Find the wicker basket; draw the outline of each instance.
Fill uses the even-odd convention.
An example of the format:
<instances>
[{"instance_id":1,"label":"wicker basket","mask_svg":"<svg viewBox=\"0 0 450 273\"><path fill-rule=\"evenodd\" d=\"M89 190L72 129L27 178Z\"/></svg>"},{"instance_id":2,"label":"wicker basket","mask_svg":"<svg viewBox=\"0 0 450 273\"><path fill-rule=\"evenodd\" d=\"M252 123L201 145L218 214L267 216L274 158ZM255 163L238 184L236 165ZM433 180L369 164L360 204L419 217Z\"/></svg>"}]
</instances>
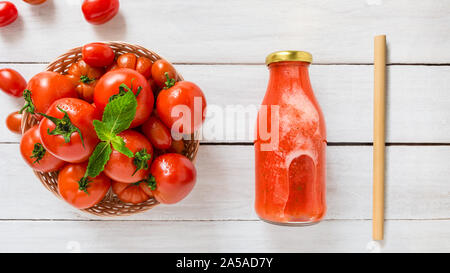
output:
<instances>
[{"instance_id":1,"label":"wicker basket","mask_svg":"<svg viewBox=\"0 0 450 273\"><path fill-rule=\"evenodd\" d=\"M82 210L87 213L99 216L122 216L134 214L148 210L159 204L153 197L145 202L138 204L125 203L119 200L110 189L104 199L98 204L91 208ZM54 61L47 66L46 70L65 74L70 66L81 58L81 47L77 47L60 56ZM115 52L117 56L126 53L133 53L139 56L143 56L149 58L154 62L162 58L157 54L140 46L128 44L123 42L106 42ZM59 198L62 199L58 191L58 187L57 183L58 173L54 172L46 173L34 171L36 175L45 187ZM199 141L192 136L189 140L184 140L184 155L188 157L191 161L194 161L199 145ZM25 112L22 122L22 133L23 133L38 122L33 116ZM177 74L177 81L182 80L181 75Z\"/></svg>"}]
</instances>

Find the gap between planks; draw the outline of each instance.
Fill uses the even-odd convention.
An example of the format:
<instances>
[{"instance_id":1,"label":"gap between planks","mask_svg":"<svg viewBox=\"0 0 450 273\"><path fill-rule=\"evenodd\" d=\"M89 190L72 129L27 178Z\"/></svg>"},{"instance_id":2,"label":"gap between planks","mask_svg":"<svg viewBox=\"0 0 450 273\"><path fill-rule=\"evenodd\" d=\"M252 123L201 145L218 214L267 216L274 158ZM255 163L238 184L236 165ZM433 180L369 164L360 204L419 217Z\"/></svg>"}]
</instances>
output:
<instances>
[{"instance_id":1,"label":"gap between planks","mask_svg":"<svg viewBox=\"0 0 450 273\"><path fill-rule=\"evenodd\" d=\"M47 219L43 218L41 219L0 219L0 223L3 222L60 222L263 222L262 220L256 219L185 219L163 220L159 220L133 219L129 220L125 219L114 219L110 218L96 219L70 219L66 218L58 219ZM427 218L419 219L385 219L385 221L446 221L450 220L450 218ZM369 218L365 218L363 219L325 219L320 222L351 221L373 221Z\"/></svg>"},{"instance_id":2,"label":"gap between planks","mask_svg":"<svg viewBox=\"0 0 450 273\"><path fill-rule=\"evenodd\" d=\"M450 143L441 143L413 142L391 142L384 144L387 146L450 146ZM205 146L253 146L253 142L200 142L200 145ZM342 147L349 146L373 146L373 142L328 142L326 146L344 146ZM20 142L0 142L0 145L13 145L20 144Z\"/></svg>"},{"instance_id":3,"label":"gap between planks","mask_svg":"<svg viewBox=\"0 0 450 273\"><path fill-rule=\"evenodd\" d=\"M200 62L196 63L192 62L174 62L171 64L178 65L204 65L219 66L232 65L230 66L237 65L245 65L254 66L265 65L265 63L256 63L236 62L232 63L210 62ZM450 63L387 63L386 66L450 66ZM313 63L313 65L320 65L324 66L328 65L333 66L333 65L338 66L342 65L343 66L352 66L350 65L357 66L357 65L364 66L372 66L373 63L335 63L329 62L331 63ZM0 65L9 64L49 64L49 62L35 61L37 62L29 61L30 62L24 61L15 61L1 62L0 60Z\"/></svg>"}]
</instances>

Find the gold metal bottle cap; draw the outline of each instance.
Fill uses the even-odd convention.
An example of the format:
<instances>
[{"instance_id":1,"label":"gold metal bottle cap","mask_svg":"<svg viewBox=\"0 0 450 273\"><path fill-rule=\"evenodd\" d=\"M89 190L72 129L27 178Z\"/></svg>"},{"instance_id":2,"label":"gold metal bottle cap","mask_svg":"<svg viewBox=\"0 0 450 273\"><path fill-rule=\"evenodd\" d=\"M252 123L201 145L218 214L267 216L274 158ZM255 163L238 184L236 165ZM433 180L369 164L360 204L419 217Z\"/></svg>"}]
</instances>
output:
<instances>
[{"instance_id":1,"label":"gold metal bottle cap","mask_svg":"<svg viewBox=\"0 0 450 273\"><path fill-rule=\"evenodd\" d=\"M279 51L269 54L266 58L266 62L265 60L266 65L268 65L275 62L288 61L301 61L311 63L312 61L312 56L310 53L303 51Z\"/></svg>"}]
</instances>

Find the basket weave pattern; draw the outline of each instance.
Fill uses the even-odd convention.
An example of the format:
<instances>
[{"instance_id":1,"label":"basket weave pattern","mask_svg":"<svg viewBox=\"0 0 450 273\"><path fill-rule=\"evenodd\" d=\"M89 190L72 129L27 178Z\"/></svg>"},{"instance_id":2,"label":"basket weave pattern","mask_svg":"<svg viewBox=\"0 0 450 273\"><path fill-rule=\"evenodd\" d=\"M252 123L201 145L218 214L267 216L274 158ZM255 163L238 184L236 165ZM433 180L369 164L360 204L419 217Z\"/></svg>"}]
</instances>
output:
<instances>
[{"instance_id":1,"label":"basket weave pattern","mask_svg":"<svg viewBox=\"0 0 450 273\"><path fill-rule=\"evenodd\" d=\"M116 197L110 188L110 190L102 201L93 207L81 211L98 216L122 216L129 215L149 210L159 203L152 197L145 202L138 204L124 203ZM135 55L149 58L153 62L162 58L156 53L137 45L133 45L122 42L106 42L114 51L117 56L126 53L134 53ZM47 66L46 70L66 74L70 66L81 58L81 47L77 47L60 56L54 61ZM44 186L59 198L62 199L58 191L57 178L58 180L58 172L53 172L47 173L35 171L34 172ZM184 155L193 162L197 153L199 142L193 135L189 140L184 140ZM22 134L34 125L38 123L38 120L27 112L24 112L22 123ZM177 72L177 81L184 80Z\"/></svg>"}]
</instances>

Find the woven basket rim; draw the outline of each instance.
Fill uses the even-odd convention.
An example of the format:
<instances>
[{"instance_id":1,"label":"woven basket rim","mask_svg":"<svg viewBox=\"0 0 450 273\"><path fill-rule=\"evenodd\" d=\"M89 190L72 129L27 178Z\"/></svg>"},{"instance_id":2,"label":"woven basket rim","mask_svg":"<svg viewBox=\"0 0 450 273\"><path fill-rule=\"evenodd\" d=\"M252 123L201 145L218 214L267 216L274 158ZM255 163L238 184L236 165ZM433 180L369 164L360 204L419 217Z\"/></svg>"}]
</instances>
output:
<instances>
[{"instance_id":1,"label":"woven basket rim","mask_svg":"<svg viewBox=\"0 0 450 273\"><path fill-rule=\"evenodd\" d=\"M111 187L104 199L98 204L91 208L78 210L88 214L104 217L108 217L132 215L146 211L154 207L159 204L153 196L145 202L138 204L125 203L121 201L112 193ZM138 56L144 56L149 58L154 62L160 59L165 59L156 53L141 46L120 41L103 41L102 43L108 44L115 51L116 59L119 54L128 53L133 53ZM53 71L64 74L70 66L81 58L81 53L82 45L69 50L47 65L45 71ZM45 173L33 170L33 171L44 187L51 192L58 198L63 200L57 189L57 178L58 172ZM185 150L183 154L189 158L194 163L199 146L199 141L196 137L199 132L195 132L189 140L184 140ZM34 125L38 123L34 117L27 112L24 112L21 126L22 134ZM176 70L177 82L184 79Z\"/></svg>"}]
</instances>

